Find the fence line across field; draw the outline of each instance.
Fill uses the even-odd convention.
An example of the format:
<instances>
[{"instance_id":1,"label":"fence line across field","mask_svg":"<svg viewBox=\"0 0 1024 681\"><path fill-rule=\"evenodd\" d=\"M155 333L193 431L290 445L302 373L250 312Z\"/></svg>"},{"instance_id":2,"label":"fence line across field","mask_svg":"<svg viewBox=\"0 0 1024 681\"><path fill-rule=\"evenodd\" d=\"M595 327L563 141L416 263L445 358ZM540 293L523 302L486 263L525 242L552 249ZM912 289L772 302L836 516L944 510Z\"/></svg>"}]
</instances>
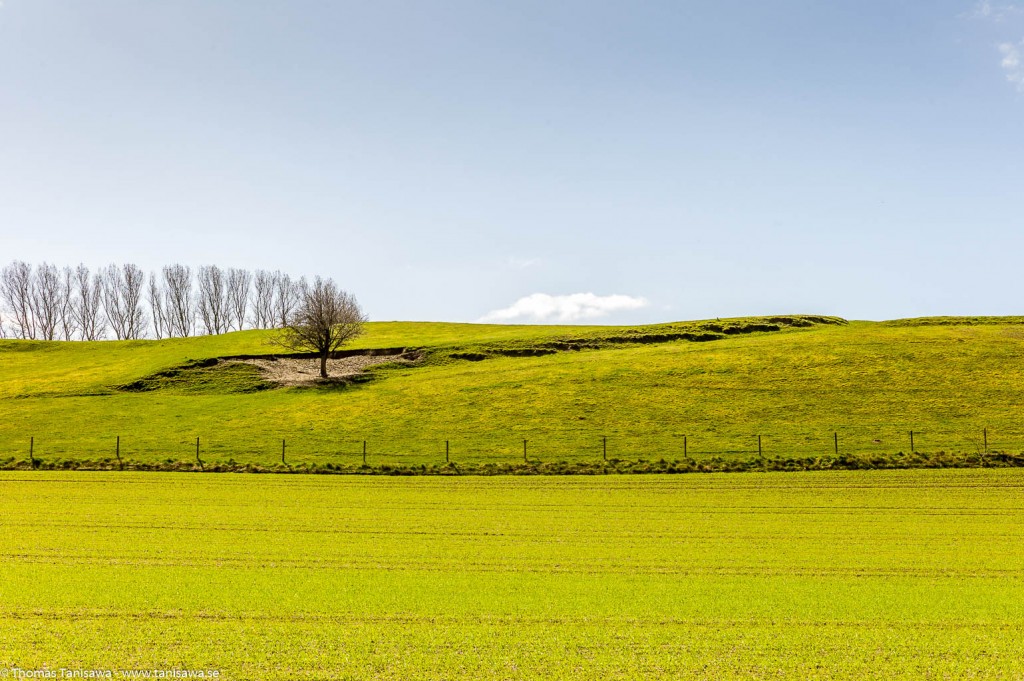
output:
<instances>
[{"instance_id":1,"label":"fence line across field","mask_svg":"<svg viewBox=\"0 0 1024 681\"><path fill-rule=\"evenodd\" d=\"M682 458L718 456L812 456L875 453L917 452L924 435L930 435L928 453L950 450L990 454L988 427L979 429L974 439L964 431L937 431L905 430L903 445L893 444L882 450L883 442L876 437L866 446L863 431L847 439L836 429L820 439L821 446L808 439L808 433L778 437L759 433L748 436L749 449L737 445L742 438L735 435L701 438L710 447L694 449L691 434L660 434L576 437L558 439L535 433L519 440L477 434L461 439L394 438L390 437L340 438L331 442L321 437L304 447L301 438L267 439L266 452L268 459L279 441L280 463L287 465L290 460L326 459L341 463L360 459L367 466L374 457L379 462L400 462L404 459L422 463L436 453L438 462L450 463L457 458L460 441L467 461L511 461L513 442L521 443L522 462L599 459L604 461L634 458ZM88 457L113 458L122 470L127 460L139 457L180 457L185 446L193 448L195 464L204 469L210 458L238 457L262 459L263 448L249 443L242 447L232 447L229 441L205 438L199 434L192 440L171 444L123 435L111 435L109 450L97 448L93 440L88 447L78 447L74 441L60 439L51 440L31 435L27 438L27 455L33 465L41 456ZM1014 433L1000 432L1001 451L1024 450L1024 436ZM715 440L733 443L731 448L714 448Z\"/></svg>"}]
</instances>

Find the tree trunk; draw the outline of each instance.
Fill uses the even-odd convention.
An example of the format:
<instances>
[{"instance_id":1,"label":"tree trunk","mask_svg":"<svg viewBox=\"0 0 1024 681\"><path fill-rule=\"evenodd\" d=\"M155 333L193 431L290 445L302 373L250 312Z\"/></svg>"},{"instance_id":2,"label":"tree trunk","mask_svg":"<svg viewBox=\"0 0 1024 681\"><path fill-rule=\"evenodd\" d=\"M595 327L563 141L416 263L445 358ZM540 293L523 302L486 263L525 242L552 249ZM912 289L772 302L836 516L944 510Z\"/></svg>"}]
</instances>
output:
<instances>
[{"instance_id":1,"label":"tree trunk","mask_svg":"<svg viewBox=\"0 0 1024 681\"><path fill-rule=\"evenodd\" d=\"M327 353L325 352L321 355L320 362L320 376L325 379L328 378L327 367Z\"/></svg>"}]
</instances>

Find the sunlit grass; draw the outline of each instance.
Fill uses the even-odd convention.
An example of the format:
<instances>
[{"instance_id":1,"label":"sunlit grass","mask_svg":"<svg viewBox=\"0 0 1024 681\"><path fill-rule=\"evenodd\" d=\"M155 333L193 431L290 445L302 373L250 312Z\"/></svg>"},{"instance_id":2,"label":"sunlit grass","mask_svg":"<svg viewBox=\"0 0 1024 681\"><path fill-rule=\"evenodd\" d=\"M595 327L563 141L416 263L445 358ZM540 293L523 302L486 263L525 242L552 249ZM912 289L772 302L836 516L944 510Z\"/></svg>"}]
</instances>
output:
<instances>
[{"instance_id":1,"label":"sunlit grass","mask_svg":"<svg viewBox=\"0 0 1024 681\"><path fill-rule=\"evenodd\" d=\"M128 344L3 344L0 348L0 456L27 459L29 439L34 438L34 454L44 460L113 458L116 436L121 436L122 456L138 461L191 460L199 436L205 461L279 462L284 438L290 462L359 464L365 439L370 463L444 463L446 440L452 461L503 462L522 460L524 439L531 459L543 461L590 461L604 457L627 459L756 457L760 434L764 456L833 456L837 437L840 453L885 456L910 451L909 431L914 430L917 451L982 452L988 450L1021 452L1024 442L1018 407L1024 398L1024 326L988 320L984 323L934 325L860 322L728 337L711 342L676 341L652 344L626 344L533 357L493 356L478 362L446 359L458 348L520 348L571 336L621 333L614 329L395 323L373 325L359 343L364 347L426 347L424 366L380 369L371 382L339 387L250 392L249 377L238 375L238 393L229 382L193 391L118 392L116 386L194 358L268 352L263 331L208 338Z\"/></svg>"},{"instance_id":2,"label":"sunlit grass","mask_svg":"<svg viewBox=\"0 0 1024 681\"><path fill-rule=\"evenodd\" d=\"M851 472L577 478L380 478L113 473L0 473L0 667L76 666L218 668L229 678L709 678L1018 678L1024 671L1019 651L1024 643L1024 514L1020 506L1024 471Z\"/></svg>"}]
</instances>

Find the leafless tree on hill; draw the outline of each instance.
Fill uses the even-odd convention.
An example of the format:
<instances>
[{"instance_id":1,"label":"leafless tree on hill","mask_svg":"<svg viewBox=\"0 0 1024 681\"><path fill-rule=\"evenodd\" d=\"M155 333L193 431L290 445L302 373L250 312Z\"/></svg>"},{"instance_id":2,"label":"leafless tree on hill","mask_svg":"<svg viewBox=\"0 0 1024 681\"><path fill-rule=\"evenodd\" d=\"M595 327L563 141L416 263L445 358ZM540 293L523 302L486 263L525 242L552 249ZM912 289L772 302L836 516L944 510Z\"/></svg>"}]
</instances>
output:
<instances>
[{"instance_id":1,"label":"leafless tree on hill","mask_svg":"<svg viewBox=\"0 0 1024 681\"><path fill-rule=\"evenodd\" d=\"M60 288L59 313L60 328L64 341L72 341L78 329L74 311L75 306L74 289L74 272L70 267L64 266L60 272Z\"/></svg>"},{"instance_id":2,"label":"leafless tree on hill","mask_svg":"<svg viewBox=\"0 0 1024 681\"><path fill-rule=\"evenodd\" d=\"M91 341L103 339L105 331L105 325L101 316L102 302L102 285L99 275L90 275L90 269L81 263L74 271L74 282L76 293L73 309L73 314L82 339Z\"/></svg>"},{"instance_id":3,"label":"leafless tree on hill","mask_svg":"<svg viewBox=\"0 0 1024 681\"><path fill-rule=\"evenodd\" d=\"M355 298L350 294L338 288L333 280L316 277L311 287L303 281L297 286L299 301L276 341L289 349L315 351L320 357L320 378L327 378L327 360L330 354L339 349L343 344L361 333L366 319Z\"/></svg>"},{"instance_id":4,"label":"leafless tree on hill","mask_svg":"<svg viewBox=\"0 0 1024 681\"><path fill-rule=\"evenodd\" d=\"M197 274L198 294L198 310L203 323L206 334L221 334L226 330L227 312L227 295L225 278L221 269L215 265L199 267Z\"/></svg>"},{"instance_id":5,"label":"leafless tree on hill","mask_svg":"<svg viewBox=\"0 0 1024 681\"><path fill-rule=\"evenodd\" d=\"M266 329L274 327L274 297L277 284L276 279L279 274L260 269L255 272L254 281L254 292L252 304L252 324L255 329Z\"/></svg>"},{"instance_id":6,"label":"leafless tree on hill","mask_svg":"<svg viewBox=\"0 0 1024 681\"><path fill-rule=\"evenodd\" d=\"M295 279L278 271L258 270L254 273L242 268L222 269L213 264L195 270L175 263L147 276L134 264L111 264L93 271L82 263L73 268L43 263L35 267L22 261L14 261L0 268L0 337L26 339L101 340L110 332L117 339L184 337L194 335L201 320L205 333L216 334L247 328L280 328L288 325L308 290L305 278Z\"/></svg>"},{"instance_id":7,"label":"leafless tree on hill","mask_svg":"<svg viewBox=\"0 0 1024 681\"><path fill-rule=\"evenodd\" d=\"M229 268L227 276L227 307L229 315L227 330L242 330L246 324L248 310L252 275L248 270L236 268Z\"/></svg>"},{"instance_id":8,"label":"leafless tree on hill","mask_svg":"<svg viewBox=\"0 0 1024 681\"><path fill-rule=\"evenodd\" d=\"M12 315L9 321L13 337L20 339L36 339L36 331L32 311L32 266L22 261L14 261L4 267L0 274L0 298Z\"/></svg>"},{"instance_id":9,"label":"leafless tree on hill","mask_svg":"<svg viewBox=\"0 0 1024 681\"><path fill-rule=\"evenodd\" d=\"M60 278L58 268L48 263L42 263L35 270L30 283L30 308L38 338L45 340L55 340L58 331L59 317Z\"/></svg>"},{"instance_id":10,"label":"leafless tree on hill","mask_svg":"<svg viewBox=\"0 0 1024 681\"><path fill-rule=\"evenodd\" d=\"M157 279L155 273L151 272L149 276L147 291L147 299L150 306L151 318L155 339L163 339L167 331L167 318L164 309L164 301L166 297L166 292L164 288Z\"/></svg>"},{"instance_id":11,"label":"leafless tree on hill","mask_svg":"<svg viewBox=\"0 0 1024 681\"><path fill-rule=\"evenodd\" d=\"M302 289L307 285L304 278L294 282L289 275L275 272L276 281L274 302L275 326L282 328L288 326L291 316L300 302Z\"/></svg>"},{"instance_id":12,"label":"leafless tree on hill","mask_svg":"<svg viewBox=\"0 0 1024 681\"><path fill-rule=\"evenodd\" d=\"M102 289L102 307L106 321L113 332L116 339L123 340L124 328L124 320L123 303L121 299L121 276L119 268L112 264L105 268L101 268L97 273Z\"/></svg>"},{"instance_id":13,"label":"leafless tree on hill","mask_svg":"<svg viewBox=\"0 0 1024 681\"><path fill-rule=\"evenodd\" d=\"M133 264L127 264L122 266L125 284L125 299L128 305L129 313L129 321L127 337L131 339L138 339L144 336L146 324L146 316L142 306L143 290L145 283L145 274L139 267Z\"/></svg>"},{"instance_id":14,"label":"leafless tree on hill","mask_svg":"<svg viewBox=\"0 0 1024 681\"><path fill-rule=\"evenodd\" d=\"M106 318L118 340L138 339L142 334L145 323L145 315L142 309L142 290L145 279L144 272L134 264L116 265L110 264L102 274L103 288L103 307Z\"/></svg>"},{"instance_id":15,"label":"leafless tree on hill","mask_svg":"<svg viewBox=\"0 0 1024 681\"><path fill-rule=\"evenodd\" d=\"M167 317L167 332L169 337L188 337L194 332L195 324L195 300L191 270L188 266L176 264L163 267L163 276L165 287L165 313Z\"/></svg>"}]
</instances>

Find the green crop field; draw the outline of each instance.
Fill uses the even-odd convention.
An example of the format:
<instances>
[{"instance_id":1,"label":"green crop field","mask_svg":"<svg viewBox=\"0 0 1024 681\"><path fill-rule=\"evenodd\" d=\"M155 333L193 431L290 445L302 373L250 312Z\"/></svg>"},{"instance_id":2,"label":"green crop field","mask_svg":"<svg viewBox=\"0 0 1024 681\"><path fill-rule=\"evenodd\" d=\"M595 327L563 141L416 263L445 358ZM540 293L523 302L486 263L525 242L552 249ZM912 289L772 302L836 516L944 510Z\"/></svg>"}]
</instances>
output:
<instances>
[{"instance_id":1,"label":"green crop field","mask_svg":"<svg viewBox=\"0 0 1024 681\"><path fill-rule=\"evenodd\" d=\"M982 469L585 477L385 477L21 471L0 473L0 669L102 669L218 670L227 679L669 679L744 678L1021 679L1024 675L1024 471Z\"/></svg>"},{"instance_id":2,"label":"green crop field","mask_svg":"<svg viewBox=\"0 0 1024 681\"><path fill-rule=\"evenodd\" d=\"M278 353L267 332L250 331L211 337L157 341L75 343L0 341L0 466L27 466L30 451L45 466L112 465L118 436L124 466L195 461L195 440L200 437L203 462L281 466L282 439L286 441L286 466L358 467L366 441L368 465L441 466L445 461L445 441L456 464L504 464L522 461L525 439L530 462L599 462L605 457L626 461L724 461L756 459L759 435L763 457L834 457L837 440L840 453L882 461L910 452L909 432L914 431L916 452L957 452L966 455L1024 451L1024 326L1020 318L944 318L876 323L817 318L784 317L667 324L644 327L547 327L425 323L371 323L353 348L407 348L419 358L413 365L386 364L371 368L362 381L313 387L277 387L264 381L252 365L201 366L198 360L235 355Z\"/></svg>"}]
</instances>

